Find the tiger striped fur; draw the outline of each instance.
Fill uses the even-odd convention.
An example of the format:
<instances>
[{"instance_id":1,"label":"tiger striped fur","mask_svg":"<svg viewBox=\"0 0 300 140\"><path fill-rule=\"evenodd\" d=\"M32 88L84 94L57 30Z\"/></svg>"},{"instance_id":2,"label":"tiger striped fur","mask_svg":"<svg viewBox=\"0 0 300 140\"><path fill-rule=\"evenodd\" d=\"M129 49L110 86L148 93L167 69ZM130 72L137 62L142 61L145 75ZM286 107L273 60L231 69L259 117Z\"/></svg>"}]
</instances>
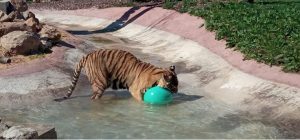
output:
<instances>
[{"instance_id":1,"label":"tiger striped fur","mask_svg":"<svg viewBox=\"0 0 300 140\"><path fill-rule=\"evenodd\" d=\"M160 68L145 62L143 62L137 58L132 54L126 51L114 49L100 49L102 50L95 51L82 58L75 68L73 76L72 84L69 89L65 97L66 98L70 97L75 87L79 77L82 68L84 68L87 76L92 86L93 95L92 95L91 99L97 99L101 97L105 89L111 87L114 89L123 88L128 89L134 98L139 101L143 101L143 95L146 90L147 89L155 85L161 86L167 88L173 93L177 93L178 87L178 81L177 76L175 72L175 66L171 66L168 69Z\"/></svg>"}]
</instances>

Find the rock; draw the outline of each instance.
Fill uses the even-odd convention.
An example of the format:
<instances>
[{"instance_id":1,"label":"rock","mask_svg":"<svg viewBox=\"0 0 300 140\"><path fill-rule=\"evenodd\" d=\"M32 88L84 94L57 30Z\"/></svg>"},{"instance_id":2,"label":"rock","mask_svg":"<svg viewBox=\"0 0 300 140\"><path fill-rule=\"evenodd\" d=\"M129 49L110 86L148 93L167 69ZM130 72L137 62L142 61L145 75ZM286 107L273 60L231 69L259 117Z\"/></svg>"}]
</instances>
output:
<instances>
[{"instance_id":1,"label":"rock","mask_svg":"<svg viewBox=\"0 0 300 140\"><path fill-rule=\"evenodd\" d=\"M10 126L4 123L0 117L0 133L10 128Z\"/></svg>"},{"instance_id":2,"label":"rock","mask_svg":"<svg viewBox=\"0 0 300 140\"><path fill-rule=\"evenodd\" d=\"M37 130L39 137L38 135L38 139L57 139L57 134L55 129L54 126L50 125L42 124L25 124L26 127L29 127L34 129Z\"/></svg>"},{"instance_id":3,"label":"rock","mask_svg":"<svg viewBox=\"0 0 300 140\"><path fill-rule=\"evenodd\" d=\"M29 27L31 27L31 31L36 33L40 30L40 26L39 21L37 18L31 17L32 18L28 18L25 22L25 24Z\"/></svg>"},{"instance_id":4,"label":"rock","mask_svg":"<svg viewBox=\"0 0 300 140\"><path fill-rule=\"evenodd\" d=\"M6 130L2 133L2 137L5 139L33 139L38 138L38 132L35 130L31 128L27 128L23 126L14 126L12 127L7 130Z\"/></svg>"},{"instance_id":5,"label":"rock","mask_svg":"<svg viewBox=\"0 0 300 140\"><path fill-rule=\"evenodd\" d=\"M7 16L4 12L0 11L0 21L3 22L8 22L19 21L23 21L25 18L22 13L18 12L19 11L14 11L12 12L8 15Z\"/></svg>"},{"instance_id":6,"label":"rock","mask_svg":"<svg viewBox=\"0 0 300 140\"><path fill-rule=\"evenodd\" d=\"M46 40L51 40L53 44L54 43L55 43L59 41L61 37L61 33L55 28L51 26L47 25L44 25L39 33L41 39Z\"/></svg>"},{"instance_id":7,"label":"rock","mask_svg":"<svg viewBox=\"0 0 300 140\"><path fill-rule=\"evenodd\" d=\"M21 13L25 19L26 19L30 18L28 17L29 11L28 10L26 11Z\"/></svg>"},{"instance_id":8,"label":"rock","mask_svg":"<svg viewBox=\"0 0 300 140\"><path fill-rule=\"evenodd\" d=\"M27 18L25 19L32 18L36 18L35 14L30 11L28 11L27 16Z\"/></svg>"},{"instance_id":9,"label":"rock","mask_svg":"<svg viewBox=\"0 0 300 140\"><path fill-rule=\"evenodd\" d=\"M0 63L5 64L11 63L11 59L9 57L1 56L0 57ZM1 129L1 128L0 127L0 129Z\"/></svg>"},{"instance_id":10,"label":"rock","mask_svg":"<svg viewBox=\"0 0 300 140\"><path fill-rule=\"evenodd\" d=\"M4 13L8 15L9 14L13 11L15 10L13 6L10 2L9 0L1 0L0 3L0 10L4 12Z\"/></svg>"},{"instance_id":11,"label":"rock","mask_svg":"<svg viewBox=\"0 0 300 140\"><path fill-rule=\"evenodd\" d=\"M25 18L22 13L23 12L15 11L14 10L15 15L15 19L14 20L20 21L25 20Z\"/></svg>"},{"instance_id":12,"label":"rock","mask_svg":"<svg viewBox=\"0 0 300 140\"><path fill-rule=\"evenodd\" d=\"M29 11L26 18L25 24L30 27L31 27L33 32L37 32L41 30L42 26L39 22L39 21L32 12Z\"/></svg>"},{"instance_id":13,"label":"rock","mask_svg":"<svg viewBox=\"0 0 300 140\"><path fill-rule=\"evenodd\" d=\"M41 47L42 51L44 51L50 49L53 45L53 43L49 40L41 40L42 46Z\"/></svg>"},{"instance_id":14,"label":"rock","mask_svg":"<svg viewBox=\"0 0 300 140\"><path fill-rule=\"evenodd\" d=\"M0 132L2 132L10 128L7 124L3 123L0 123Z\"/></svg>"},{"instance_id":15,"label":"rock","mask_svg":"<svg viewBox=\"0 0 300 140\"><path fill-rule=\"evenodd\" d=\"M8 34L1 37L0 42L1 46L5 49L6 53L11 55L20 54L25 55L30 54L33 52L37 52L41 43L39 39L38 35L31 32L25 31L15 31L8 33Z\"/></svg>"},{"instance_id":16,"label":"rock","mask_svg":"<svg viewBox=\"0 0 300 140\"><path fill-rule=\"evenodd\" d=\"M3 22L13 22L17 15L18 14L14 11L12 12L8 15L6 16L8 17L4 17L2 21Z\"/></svg>"},{"instance_id":17,"label":"rock","mask_svg":"<svg viewBox=\"0 0 300 140\"><path fill-rule=\"evenodd\" d=\"M32 29L32 28L27 26L24 22L4 22L0 24L0 37L2 37L2 36L7 34L13 31L31 31Z\"/></svg>"},{"instance_id":18,"label":"rock","mask_svg":"<svg viewBox=\"0 0 300 140\"><path fill-rule=\"evenodd\" d=\"M11 12L8 16L7 21L3 21L6 22L11 22L15 21L19 22L20 21L24 21L24 17L23 16L20 12L16 11Z\"/></svg>"},{"instance_id":19,"label":"rock","mask_svg":"<svg viewBox=\"0 0 300 140\"><path fill-rule=\"evenodd\" d=\"M24 11L28 10L28 6L26 2L27 1L21 0L10 0L11 5L12 4L16 11L21 12L26 12Z\"/></svg>"},{"instance_id":20,"label":"rock","mask_svg":"<svg viewBox=\"0 0 300 140\"><path fill-rule=\"evenodd\" d=\"M12 11L8 16L9 20L7 21L3 21L5 22L20 21L24 21L25 18L24 17L21 12L16 11Z\"/></svg>"},{"instance_id":21,"label":"rock","mask_svg":"<svg viewBox=\"0 0 300 140\"><path fill-rule=\"evenodd\" d=\"M5 22L9 21L8 16L5 12L1 11L0 12L0 20L1 22Z\"/></svg>"},{"instance_id":22,"label":"rock","mask_svg":"<svg viewBox=\"0 0 300 140\"><path fill-rule=\"evenodd\" d=\"M40 3L42 1L38 0L32 0L33 3Z\"/></svg>"},{"instance_id":23,"label":"rock","mask_svg":"<svg viewBox=\"0 0 300 140\"><path fill-rule=\"evenodd\" d=\"M18 137L16 136L20 136L20 131L22 134L21 135L26 134L25 136L28 138L29 135L34 137L29 137L29 138L42 139L57 139L57 134L55 129L53 125L44 124L30 123L21 124L17 125L14 123L9 124L9 122L5 122L6 125L7 123L9 127L2 131L0 129L0 139L10 139L8 138L15 139L25 139L24 137ZM24 129L28 132L27 130L30 130L28 134L22 132L24 132ZM14 126L14 128L12 127L10 126ZM4 124L3 121L2 123ZM1 125L1 121L0 123Z\"/></svg>"},{"instance_id":24,"label":"rock","mask_svg":"<svg viewBox=\"0 0 300 140\"><path fill-rule=\"evenodd\" d=\"M0 21L5 22L10 22L14 20L15 19L19 20L23 20L26 18L23 16L23 12L26 12L28 8L27 3L22 0L2 0L2 1L0 0L0 11L3 13L0 13Z\"/></svg>"}]
</instances>

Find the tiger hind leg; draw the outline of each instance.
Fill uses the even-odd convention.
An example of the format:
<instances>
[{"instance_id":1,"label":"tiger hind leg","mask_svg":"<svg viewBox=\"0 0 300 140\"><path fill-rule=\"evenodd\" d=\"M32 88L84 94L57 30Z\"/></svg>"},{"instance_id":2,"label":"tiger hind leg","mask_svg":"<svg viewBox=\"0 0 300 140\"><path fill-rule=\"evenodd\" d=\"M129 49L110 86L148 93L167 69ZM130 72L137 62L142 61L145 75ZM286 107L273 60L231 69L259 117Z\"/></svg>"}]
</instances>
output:
<instances>
[{"instance_id":1,"label":"tiger hind leg","mask_svg":"<svg viewBox=\"0 0 300 140\"><path fill-rule=\"evenodd\" d=\"M105 88L105 86L104 85L100 86L96 84L94 84L92 85L93 95L91 97L92 100L100 99L102 96L104 92Z\"/></svg>"}]
</instances>

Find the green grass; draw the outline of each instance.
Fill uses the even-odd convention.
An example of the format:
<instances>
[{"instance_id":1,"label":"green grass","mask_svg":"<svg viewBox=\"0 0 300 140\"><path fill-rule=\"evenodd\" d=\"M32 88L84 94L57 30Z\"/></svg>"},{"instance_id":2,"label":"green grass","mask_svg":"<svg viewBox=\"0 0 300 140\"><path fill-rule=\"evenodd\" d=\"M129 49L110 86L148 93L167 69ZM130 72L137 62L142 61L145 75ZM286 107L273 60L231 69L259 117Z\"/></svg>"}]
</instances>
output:
<instances>
[{"instance_id":1,"label":"green grass","mask_svg":"<svg viewBox=\"0 0 300 140\"><path fill-rule=\"evenodd\" d=\"M165 0L165 3L163 4L163 8L170 9L172 9L178 2L178 0Z\"/></svg>"},{"instance_id":2,"label":"green grass","mask_svg":"<svg viewBox=\"0 0 300 140\"><path fill-rule=\"evenodd\" d=\"M40 54L29 55L29 58L30 60L43 58L46 57L46 54L44 53Z\"/></svg>"},{"instance_id":3,"label":"green grass","mask_svg":"<svg viewBox=\"0 0 300 140\"><path fill-rule=\"evenodd\" d=\"M195 6L197 4L197 0L182 0L182 6L179 10L179 12L183 12L181 13L185 12L189 12L187 11L189 10L191 6Z\"/></svg>"},{"instance_id":4,"label":"green grass","mask_svg":"<svg viewBox=\"0 0 300 140\"><path fill-rule=\"evenodd\" d=\"M216 39L226 39L228 47L232 47L244 53L245 59L253 59L271 65L281 65L284 71L297 72L300 70L300 1L291 1L293 0L281 1L270 0L266 1L258 0L253 5L245 2L235 3L234 2L218 3L211 2L202 7L197 7L190 5L183 9L193 15L202 17L206 20L205 27L209 30L216 32Z\"/></svg>"}]
</instances>

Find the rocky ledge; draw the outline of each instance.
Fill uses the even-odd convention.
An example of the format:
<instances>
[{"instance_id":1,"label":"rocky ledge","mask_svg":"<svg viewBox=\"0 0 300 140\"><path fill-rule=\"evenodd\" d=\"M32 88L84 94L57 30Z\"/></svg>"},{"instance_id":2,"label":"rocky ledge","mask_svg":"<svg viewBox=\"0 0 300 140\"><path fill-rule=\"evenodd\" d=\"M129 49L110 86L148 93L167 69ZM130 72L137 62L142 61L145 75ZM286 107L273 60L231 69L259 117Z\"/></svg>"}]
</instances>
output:
<instances>
[{"instance_id":1,"label":"rocky ledge","mask_svg":"<svg viewBox=\"0 0 300 140\"><path fill-rule=\"evenodd\" d=\"M57 138L57 134L54 127L50 125L38 124L32 124L34 123L26 124L15 124L11 122L4 122L0 117L0 139L55 139Z\"/></svg>"},{"instance_id":2,"label":"rocky ledge","mask_svg":"<svg viewBox=\"0 0 300 140\"><path fill-rule=\"evenodd\" d=\"M60 41L61 35L57 29L44 23L40 23L38 19L35 16L35 14L28 10L28 6L26 2L22 0L2 0L0 3L0 63L4 64L9 63L14 63L25 62L26 58L37 58L35 57L29 57L33 55L43 56L51 51L52 47ZM0 68L3 68L4 66L0 64Z\"/></svg>"}]
</instances>

